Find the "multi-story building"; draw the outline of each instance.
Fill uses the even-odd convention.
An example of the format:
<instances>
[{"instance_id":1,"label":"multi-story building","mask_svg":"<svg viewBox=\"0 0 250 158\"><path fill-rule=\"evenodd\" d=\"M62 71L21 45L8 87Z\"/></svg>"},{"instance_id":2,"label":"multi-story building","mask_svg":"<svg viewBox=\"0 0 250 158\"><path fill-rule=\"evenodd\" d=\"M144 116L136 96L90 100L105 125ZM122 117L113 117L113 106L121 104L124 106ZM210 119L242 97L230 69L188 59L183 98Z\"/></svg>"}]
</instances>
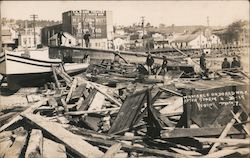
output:
<instances>
[{"instance_id":1,"label":"multi-story building","mask_svg":"<svg viewBox=\"0 0 250 158\"><path fill-rule=\"evenodd\" d=\"M41 44L41 29L43 28L39 27L35 27L35 37L34 34L34 28L25 28L25 31L22 31L21 34L21 39L20 43L22 47L29 47L27 48L35 47L40 44Z\"/></svg>"},{"instance_id":2,"label":"multi-story building","mask_svg":"<svg viewBox=\"0 0 250 158\"><path fill-rule=\"evenodd\" d=\"M82 10L79 10L75 11L68 11L63 13L62 16L62 28L64 32L67 32L71 34L76 37L79 41L79 43L84 43L83 37L86 32L89 32L91 35L92 43L90 40L90 43L91 47L108 46L107 42L113 38L113 23L112 12L110 11L98 11ZM100 42L100 44L97 43Z\"/></svg>"}]
</instances>

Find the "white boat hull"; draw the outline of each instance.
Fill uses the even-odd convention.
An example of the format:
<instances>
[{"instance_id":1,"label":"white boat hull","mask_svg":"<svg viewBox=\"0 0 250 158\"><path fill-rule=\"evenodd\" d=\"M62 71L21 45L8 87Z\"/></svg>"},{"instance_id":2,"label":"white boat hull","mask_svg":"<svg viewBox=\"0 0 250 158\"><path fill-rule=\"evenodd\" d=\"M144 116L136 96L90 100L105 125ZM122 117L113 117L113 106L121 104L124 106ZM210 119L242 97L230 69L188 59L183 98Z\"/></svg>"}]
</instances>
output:
<instances>
[{"instance_id":1,"label":"white boat hull","mask_svg":"<svg viewBox=\"0 0 250 158\"><path fill-rule=\"evenodd\" d=\"M39 81L45 82L49 81L51 79L52 71L52 65L57 67L61 65L61 60L59 59L49 59L43 60L45 59L30 58L24 57L20 55L17 52L16 54L12 53L1 53L0 56L0 72L1 74L6 76L7 78L8 86L11 87L20 87L34 85L29 81L41 80ZM85 71L89 65L88 63L66 63L63 65L66 72L70 74L76 74Z\"/></svg>"}]
</instances>

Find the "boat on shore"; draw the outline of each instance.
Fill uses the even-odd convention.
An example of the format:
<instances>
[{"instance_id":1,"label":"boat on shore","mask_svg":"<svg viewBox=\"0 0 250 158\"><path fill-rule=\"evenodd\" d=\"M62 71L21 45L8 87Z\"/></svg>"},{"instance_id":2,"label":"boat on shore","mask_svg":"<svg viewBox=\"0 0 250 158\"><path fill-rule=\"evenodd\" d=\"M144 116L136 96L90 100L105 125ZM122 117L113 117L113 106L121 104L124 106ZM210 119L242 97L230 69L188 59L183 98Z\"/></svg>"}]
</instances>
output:
<instances>
[{"instance_id":1,"label":"boat on shore","mask_svg":"<svg viewBox=\"0 0 250 158\"><path fill-rule=\"evenodd\" d=\"M52 72L52 67L59 67L61 63L68 74L75 75L80 73L84 71L88 68L89 64L88 62L80 63L63 63L61 59L50 59L48 53L48 48L43 48L39 49L27 50L27 49L12 51L5 50L0 53L0 72L3 76L7 77L7 83L9 88L14 89L22 87L37 86L41 85L51 80Z\"/></svg>"}]
</instances>

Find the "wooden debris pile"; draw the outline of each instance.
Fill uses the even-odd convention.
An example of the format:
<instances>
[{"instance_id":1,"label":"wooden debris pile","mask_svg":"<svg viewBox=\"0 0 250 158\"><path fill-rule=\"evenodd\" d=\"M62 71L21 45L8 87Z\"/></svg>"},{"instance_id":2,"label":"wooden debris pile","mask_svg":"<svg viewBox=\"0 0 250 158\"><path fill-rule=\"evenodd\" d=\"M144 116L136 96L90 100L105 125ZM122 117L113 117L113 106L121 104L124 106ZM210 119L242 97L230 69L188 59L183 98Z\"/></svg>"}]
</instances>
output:
<instances>
[{"instance_id":1,"label":"wooden debris pile","mask_svg":"<svg viewBox=\"0 0 250 158\"><path fill-rule=\"evenodd\" d=\"M211 89L199 89L191 84L183 86L179 84L164 86L141 86L140 90L133 84L124 85L124 87L112 88L88 81L80 77L70 77L63 70L63 68L53 68L55 84L49 84L43 93L44 97L40 98L40 101L34 100L35 97L28 96L35 102L29 107L21 110L7 118L4 123L0 128L0 157L90 157L120 158L127 157L212 157L249 157L249 110L247 96L249 92L245 85L239 85L215 87L210 85ZM2 111L0 117L4 116L8 112ZM197 83L200 87L202 83Z\"/></svg>"}]
</instances>

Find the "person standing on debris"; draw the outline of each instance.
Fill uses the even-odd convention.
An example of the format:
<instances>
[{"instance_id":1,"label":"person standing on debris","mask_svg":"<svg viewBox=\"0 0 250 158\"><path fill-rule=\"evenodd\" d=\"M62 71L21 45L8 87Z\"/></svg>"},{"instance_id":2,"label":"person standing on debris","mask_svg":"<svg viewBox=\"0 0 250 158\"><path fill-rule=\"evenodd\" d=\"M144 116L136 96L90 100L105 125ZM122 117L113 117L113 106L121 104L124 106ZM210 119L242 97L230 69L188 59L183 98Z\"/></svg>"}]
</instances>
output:
<instances>
[{"instance_id":1,"label":"person standing on debris","mask_svg":"<svg viewBox=\"0 0 250 158\"><path fill-rule=\"evenodd\" d=\"M240 63L239 60L236 60L236 57L234 57L231 65L231 68L235 68L240 67Z\"/></svg>"},{"instance_id":2,"label":"person standing on debris","mask_svg":"<svg viewBox=\"0 0 250 158\"><path fill-rule=\"evenodd\" d=\"M154 60L150 52L148 52L148 55L146 61L146 65L148 66L148 70L150 76L151 74L151 70L154 63Z\"/></svg>"},{"instance_id":3,"label":"person standing on debris","mask_svg":"<svg viewBox=\"0 0 250 158\"><path fill-rule=\"evenodd\" d=\"M222 64L222 69L225 69L230 68L230 64L227 59L228 58L224 58L224 60Z\"/></svg>"},{"instance_id":4,"label":"person standing on debris","mask_svg":"<svg viewBox=\"0 0 250 158\"><path fill-rule=\"evenodd\" d=\"M84 36L85 43L86 47L89 47L90 37L91 36L89 32L90 31L87 31Z\"/></svg>"},{"instance_id":5,"label":"person standing on debris","mask_svg":"<svg viewBox=\"0 0 250 158\"><path fill-rule=\"evenodd\" d=\"M202 53L201 57L200 58L200 67L204 72L206 69L206 64L205 53Z\"/></svg>"},{"instance_id":6,"label":"person standing on debris","mask_svg":"<svg viewBox=\"0 0 250 158\"><path fill-rule=\"evenodd\" d=\"M201 57L200 58L200 64L201 72L202 76L208 77L208 69L206 68L206 64L205 53L202 53Z\"/></svg>"},{"instance_id":7,"label":"person standing on debris","mask_svg":"<svg viewBox=\"0 0 250 158\"><path fill-rule=\"evenodd\" d=\"M168 62L166 56L163 56L163 61L161 66L158 70L156 74L156 77L161 71L162 69L163 71L163 73L164 77L167 71L167 64Z\"/></svg>"},{"instance_id":8,"label":"person standing on debris","mask_svg":"<svg viewBox=\"0 0 250 158\"><path fill-rule=\"evenodd\" d=\"M61 46L62 44L62 36L66 38L66 36L64 35L62 30L57 34L58 46Z\"/></svg>"}]
</instances>

